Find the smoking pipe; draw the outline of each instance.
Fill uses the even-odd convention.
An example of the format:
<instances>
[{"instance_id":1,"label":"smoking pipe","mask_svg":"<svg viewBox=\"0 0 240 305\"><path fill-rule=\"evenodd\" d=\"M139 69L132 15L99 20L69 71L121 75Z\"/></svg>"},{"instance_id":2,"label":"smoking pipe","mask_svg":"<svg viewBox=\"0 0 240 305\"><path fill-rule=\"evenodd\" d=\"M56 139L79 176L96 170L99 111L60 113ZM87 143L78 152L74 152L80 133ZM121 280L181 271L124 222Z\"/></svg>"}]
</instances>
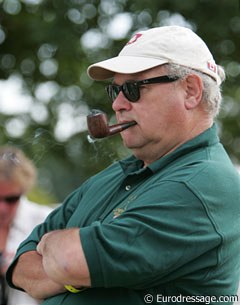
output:
<instances>
[{"instance_id":1,"label":"smoking pipe","mask_svg":"<svg viewBox=\"0 0 240 305\"><path fill-rule=\"evenodd\" d=\"M135 121L125 122L119 124L115 124L110 126L108 124L107 114L99 110L93 109L87 117L87 122L89 134L94 138L102 138L110 136L118 133L136 124L136 122Z\"/></svg>"}]
</instances>

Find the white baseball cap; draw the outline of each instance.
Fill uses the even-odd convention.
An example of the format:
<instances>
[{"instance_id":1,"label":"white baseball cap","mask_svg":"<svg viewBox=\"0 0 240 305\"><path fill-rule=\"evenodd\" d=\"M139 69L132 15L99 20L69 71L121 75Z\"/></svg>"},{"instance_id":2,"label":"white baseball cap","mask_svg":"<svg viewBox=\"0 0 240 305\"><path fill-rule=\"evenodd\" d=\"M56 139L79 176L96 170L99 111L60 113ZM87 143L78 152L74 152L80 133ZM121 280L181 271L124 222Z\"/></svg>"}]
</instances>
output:
<instances>
[{"instance_id":1,"label":"white baseball cap","mask_svg":"<svg viewBox=\"0 0 240 305\"><path fill-rule=\"evenodd\" d=\"M200 71L210 76L220 84L224 78L222 75L222 68L216 64L212 55L204 41L191 30L185 27L177 26L163 26L136 33L124 47L117 57L114 57L91 65L88 69L88 74L92 79L101 80L112 78L115 73L130 74L141 72L163 64L170 63L176 64Z\"/></svg>"}]
</instances>

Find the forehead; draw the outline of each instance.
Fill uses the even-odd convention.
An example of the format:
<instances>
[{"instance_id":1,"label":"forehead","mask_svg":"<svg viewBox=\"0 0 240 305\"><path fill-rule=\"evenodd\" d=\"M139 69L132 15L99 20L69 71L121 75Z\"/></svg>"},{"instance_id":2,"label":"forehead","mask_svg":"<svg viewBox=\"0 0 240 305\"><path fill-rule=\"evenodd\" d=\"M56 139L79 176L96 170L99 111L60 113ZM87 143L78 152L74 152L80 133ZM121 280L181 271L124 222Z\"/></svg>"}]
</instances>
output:
<instances>
[{"instance_id":1,"label":"forehead","mask_svg":"<svg viewBox=\"0 0 240 305\"><path fill-rule=\"evenodd\" d=\"M141 80L158 76L164 75L167 71L166 65L161 65L138 73L130 74L124 74L116 73L114 76L114 82L117 83L121 83L128 80Z\"/></svg>"}]
</instances>

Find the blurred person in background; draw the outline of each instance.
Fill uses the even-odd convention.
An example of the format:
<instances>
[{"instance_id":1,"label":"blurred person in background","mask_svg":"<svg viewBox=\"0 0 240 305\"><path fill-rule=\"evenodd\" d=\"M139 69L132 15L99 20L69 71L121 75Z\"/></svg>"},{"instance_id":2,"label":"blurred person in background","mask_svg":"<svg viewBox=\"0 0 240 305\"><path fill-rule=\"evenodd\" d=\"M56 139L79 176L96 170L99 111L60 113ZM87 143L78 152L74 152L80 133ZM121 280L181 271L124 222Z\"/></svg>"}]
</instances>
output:
<instances>
[{"instance_id":1,"label":"blurred person in background","mask_svg":"<svg viewBox=\"0 0 240 305\"><path fill-rule=\"evenodd\" d=\"M0 281L0 305L35 305L40 303L28 295L24 292L12 289L7 286L5 280L5 273L8 266L14 256L19 245L27 236L35 226L44 220L51 210L51 208L47 206L39 205L28 200L25 195L29 192L36 183L37 173L34 164L26 157L22 151L15 147L5 146L0 147Z\"/></svg>"}]
</instances>

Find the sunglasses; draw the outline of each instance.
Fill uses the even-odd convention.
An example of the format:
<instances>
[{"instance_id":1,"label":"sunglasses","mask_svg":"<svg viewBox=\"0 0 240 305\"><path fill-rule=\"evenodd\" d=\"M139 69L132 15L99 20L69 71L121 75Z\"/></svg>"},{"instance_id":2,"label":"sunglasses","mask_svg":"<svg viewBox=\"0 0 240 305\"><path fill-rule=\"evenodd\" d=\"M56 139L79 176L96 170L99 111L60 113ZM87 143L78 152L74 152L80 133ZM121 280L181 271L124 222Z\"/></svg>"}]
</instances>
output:
<instances>
[{"instance_id":1,"label":"sunglasses","mask_svg":"<svg viewBox=\"0 0 240 305\"><path fill-rule=\"evenodd\" d=\"M121 91L122 91L124 96L131 102L137 102L140 98L140 90L141 86L150 84L163 83L168 83L173 82L179 79L180 78L176 76L172 76L164 75L165 76L156 77L138 81L127 81L122 85L110 84L106 86L106 90L111 101L114 102L120 92Z\"/></svg>"},{"instance_id":2,"label":"sunglasses","mask_svg":"<svg viewBox=\"0 0 240 305\"><path fill-rule=\"evenodd\" d=\"M21 196L22 195L9 195L11 196L0 197L0 202L4 202L9 205L13 205L17 203L19 200Z\"/></svg>"}]
</instances>

